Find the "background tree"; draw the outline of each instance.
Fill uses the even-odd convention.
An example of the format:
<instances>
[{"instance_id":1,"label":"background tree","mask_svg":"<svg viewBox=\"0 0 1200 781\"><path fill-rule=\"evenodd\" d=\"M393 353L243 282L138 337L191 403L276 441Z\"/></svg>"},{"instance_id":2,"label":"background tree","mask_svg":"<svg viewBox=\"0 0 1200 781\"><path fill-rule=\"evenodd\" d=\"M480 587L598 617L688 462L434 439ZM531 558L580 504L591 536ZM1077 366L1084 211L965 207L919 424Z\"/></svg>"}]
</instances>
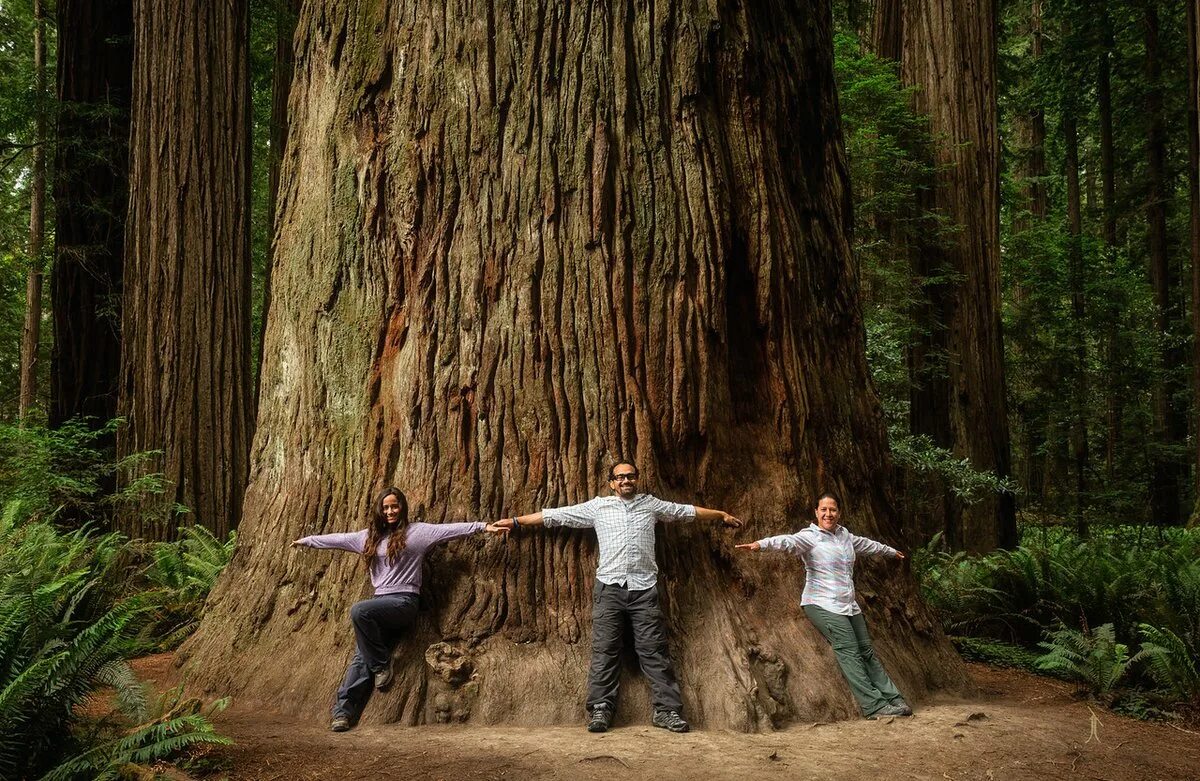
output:
<instances>
[{"instance_id":1,"label":"background tree","mask_svg":"<svg viewBox=\"0 0 1200 781\"><path fill-rule=\"evenodd\" d=\"M33 0L32 17L34 130L31 145L31 180L29 210L28 269L24 326L22 333L18 417L23 420L32 412L36 401L40 353L44 265L43 246L45 237L47 120L46 115L50 103L46 99L46 25L45 12L41 0Z\"/></svg>"},{"instance_id":2,"label":"background tree","mask_svg":"<svg viewBox=\"0 0 1200 781\"><path fill-rule=\"evenodd\" d=\"M284 161L258 429L238 553L208 604L201 630L184 651L197 683L254 698L287 689L289 708L324 713L336 664L352 651L344 617L364 578L353 558L294 558L285 545L297 535L359 526L379 485L403 485L417 518L485 517L586 499L596 492L611 459L632 457L660 495L749 510L750 536L795 527L822 485L842 490L858 532L893 539L902 532L891 506L883 423L865 364L857 275L850 256L851 207L833 78L830 13L821 3L746 11L676 2L587 13L550 3L534 8L465 5L452 8L334 1L305 5L298 23L290 139ZM589 535L545 532L502 543L468 542L443 553L425 586L432 611L399 651L398 686L374 702L367 718L409 723L469 719L476 722L577 723L582 709L594 545ZM733 560L729 542L713 529L681 524L661 533L664 594L690 715L700 724L747 729L851 711L821 638L799 615L795 567ZM958 682L962 672L903 576L870 569L864 584L883 656L912 695ZM649 705L638 683L622 703L624 715Z\"/></svg>"},{"instance_id":3,"label":"background tree","mask_svg":"<svg viewBox=\"0 0 1200 781\"><path fill-rule=\"evenodd\" d=\"M132 68L132 3L128 0L58 0L57 16L59 36L57 76L58 118L54 192L56 249L51 294L54 330L49 419L53 427L80 416L95 428L116 417L120 353L120 320L125 216L128 204L128 145Z\"/></svg>"},{"instance_id":4,"label":"background tree","mask_svg":"<svg viewBox=\"0 0 1200 781\"><path fill-rule=\"evenodd\" d=\"M953 236L938 245L923 247L914 256L914 274L925 290L917 309L918 339L910 348L912 431L967 458L977 467L1007 478L1011 470L1000 311L999 262L999 145L996 93L995 8L990 0L951 7L933 2L896 3L880 2L875 30L876 51L899 60L902 82L919 88L913 93L917 110L929 117L931 130L939 142L934 146L935 180L921 202L922 208L942 215L952 224ZM1015 506L1011 495L1003 493L968 506L948 502L942 517L946 540L955 547L979 551L1016 543Z\"/></svg>"},{"instance_id":5,"label":"background tree","mask_svg":"<svg viewBox=\"0 0 1200 781\"><path fill-rule=\"evenodd\" d=\"M127 422L117 438L120 456L155 451L161 455L142 463L140 469L162 473L168 487L164 505L180 504L190 509L195 520L223 535L237 523L247 474L253 394L250 366L250 162L249 149L248 6L141 0L134 4L134 55L129 207L122 315L122 380L119 410ZM121 519L122 528L135 535L159 538L172 534L174 523L160 521L164 503L130 509Z\"/></svg>"}]
</instances>

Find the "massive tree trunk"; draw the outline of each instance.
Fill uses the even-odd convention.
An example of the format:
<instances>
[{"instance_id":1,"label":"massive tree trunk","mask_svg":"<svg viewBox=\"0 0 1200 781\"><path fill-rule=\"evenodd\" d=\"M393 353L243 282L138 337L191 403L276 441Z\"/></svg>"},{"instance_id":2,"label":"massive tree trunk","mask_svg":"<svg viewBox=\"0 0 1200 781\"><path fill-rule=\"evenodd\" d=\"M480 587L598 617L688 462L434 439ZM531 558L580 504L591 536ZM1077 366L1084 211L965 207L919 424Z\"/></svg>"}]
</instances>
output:
<instances>
[{"instance_id":1,"label":"massive tree trunk","mask_svg":"<svg viewBox=\"0 0 1200 781\"><path fill-rule=\"evenodd\" d=\"M56 426L75 417L91 418L96 426L116 416L120 361L120 306L125 216L128 203L127 183L129 115L132 73L132 5L130 0L58 0L58 136L55 185L56 224L56 258L50 283L55 340L50 378L50 424Z\"/></svg>"},{"instance_id":2,"label":"massive tree trunk","mask_svg":"<svg viewBox=\"0 0 1200 781\"><path fill-rule=\"evenodd\" d=\"M130 205L127 229L120 410L127 421L119 435L118 450L122 456L150 450L162 451L142 467L163 473L168 485L163 499L129 511L120 521L127 532L144 537L169 537L174 523L161 523L174 501L192 510L187 519L224 534L237 523L247 476L253 394L250 371L249 137L248 12L245 4L137 0L135 4L134 90L130 152Z\"/></svg>"},{"instance_id":3,"label":"massive tree trunk","mask_svg":"<svg viewBox=\"0 0 1200 781\"><path fill-rule=\"evenodd\" d=\"M1154 522L1171 525L1182 523L1186 518L1182 510L1180 492L1186 476L1185 460L1180 454L1187 432L1186 414L1179 406L1179 392L1182 388L1179 369L1185 365L1186 351L1172 344L1180 316L1177 273L1170 263L1167 225L1166 146L1158 17L1156 2L1147 2L1144 9L1145 73L1148 85L1146 103L1147 139L1147 189L1146 212L1150 279L1155 301L1155 329L1162 337L1158 360L1158 373L1153 388L1154 436L1157 447L1153 460L1151 482L1151 509Z\"/></svg>"},{"instance_id":4,"label":"massive tree trunk","mask_svg":"<svg viewBox=\"0 0 1200 781\"><path fill-rule=\"evenodd\" d=\"M948 433L955 452L970 459L973 466L1006 477L1010 474L1010 453L1000 316L999 257L999 147L996 98L995 9L992 0L948 4L921 0L888 0L901 8L893 8L879 18L900 26L900 31L876 28L879 45L899 46L902 79L917 87L916 110L929 116L934 135L942 139L934 155L938 171L927 206L944 214L956 229L942 246L920 254L917 274L941 279L930 291L923 322L930 345L920 345L911 352L912 375L926 380L915 385L912 414L914 433L928 433L937 442ZM1015 508L1012 495L1002 494L946 514L946 539L954 546L977 552L1016 544Z\"/></svg>"},{"instance_id":5,"label":"massive tree trunk","mask_svg":"<svg viewBox=\"0 0 1200 781\"><path fill-rule=\"evenodd\" d=\"M20 354L18 417L23 423L36 402L39 367L44 269L43 247L46 197L46 109L47 105L45 67L45 15L41 0L33 0L33 28L34 108L34 133L31 164L29 237L27 246L29 267L27 280L25 313Z\"/></svg>"},{"instance_id":6,"label":"massive tree trunk","mask_svg":"<svg viewBox=\"0 0 1200 781\"><path fill-rule=\"evenodd\" d=\"M461 4L442 12L422 2L307 3L298 24L290 142L284 157L276 263L260 412L238 551L210 598L202 627L183 652L194 683L317 716L324 713L353 646L346 611L364 591L364 572L356 558L286 548L300 534L362 527L373 492L390 483L406 489L416 518L488 518L584 500L596 493L613 458L635 459L656 494L739 511L751 521L741 540L806 525L814 495L824 485L842 490L856 532L897 541L882 417L867 374L857 277L849 252L850 200L833 82L830 11L821 3L748 10L677 2L585 6ZM434 557L425 582L427 613L398 649L398 685L369 706L368 721L577 724L582 716L595 546L591 533L557 531L455 543ZM800 568L792 561L734 557L729 536L694 523L660 527L660 581L688 713L700 725L754 730L806 718L851 715L853 705L825 643L798 611ZM962 680L957 661L901 569L865 566L859 583L881 655L906 691L916 696ZM617 717L645 721L648 698L641 681L628 681Z\"/></svg>"}]
</instances>

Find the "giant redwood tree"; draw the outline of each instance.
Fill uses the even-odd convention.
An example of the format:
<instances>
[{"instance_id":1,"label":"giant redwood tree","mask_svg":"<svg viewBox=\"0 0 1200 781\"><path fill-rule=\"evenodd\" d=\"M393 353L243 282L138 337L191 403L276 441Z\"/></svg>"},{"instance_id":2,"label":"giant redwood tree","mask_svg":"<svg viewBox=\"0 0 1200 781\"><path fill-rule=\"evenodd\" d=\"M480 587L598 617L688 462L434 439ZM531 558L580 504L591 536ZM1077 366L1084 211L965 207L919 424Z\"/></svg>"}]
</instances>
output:
<instances>
[{"instance_id":1,"label":"giant redwood tree","mask_svg":"<svg viewBox=\"0 0 1200 781\"><path fill-rule=\"evenodd\" d=\"M899 61L902 81L915 87L915 110L929 117L932 132L940 141L934 154L937 173L923 206L945 216L951 228L945 241L922 248L914 259L914 271L928 292L917 313L924 337L911 352L910 369L914 384L911 402L912 429L970 459L973 466L1006 477L1012 473L1000 314L999 145L996 84L996 8L993 0L968 0L957 4L931 0L880 0L874 36L878 52ZM946 509L944 529L948 543L976 552L1016 544L1015 505L1011 494L1000 494L963 508L952 502Z\"/></svg>"},{"instance_id":2,"label":"giant redwood tree","mask_svg":"<svg viewBox=\"0 0 1200 781\"><path fill-rule=\"evenodd\" d=\"M249 137L248 6L243 3L208 3L197 0L136 0L134 7L134 64L128 213L122 323L121 415L127 419L117 438L119 454L157 453L141 466L162 474L167 488L163 501L131 509L122 520L124 530L145 537L169 536L172 502L188 507L192 519L224 535L236 522L247 476L253 394L250 369Z\"/></svg>"},{"instance_id":3,"label":"giant redwood tree","mask_svg":"<svg viewBox=\"0 0 1200 781\"><path fill-rule=\"evenodd\" d=\"M374 491L392 483L407 491L415 516L431 520L489 518L587 499L598 491L613 458L635 459L658 495L734 509L751 524L743 539L806 525L814 495L824 485L842 492L855 530L896 542L903 531L889 501L890 471L879 404L869 387L855 269L849 253L850 201L833 78L830 11L824 3L593 3L452 3L329 0L305 3L300 16L259 416L237 553L209 600L203 625L182 652L194 683L318 716L324 713L353 644L346 613L367 581L356 557L292 552L287 543L299 535L362 527ZM545 530L505 540L470 540L441 550L425 581L426 612L397 652L398 683L368 707L367 721L574 724L582 717L595 547L592 534ZM798 610L801 573L793 561L734 558L728 534L696 523L660 528L660 583L689 716L698 724L751 730L817 716L848 716L854 707L826 645ZM882 657L913 696L962 680L957 660L901 570L867 567L859 582ZM645 720L649 697L639 681L629 681L618 717Z\"/></svg>"}]
</instances>

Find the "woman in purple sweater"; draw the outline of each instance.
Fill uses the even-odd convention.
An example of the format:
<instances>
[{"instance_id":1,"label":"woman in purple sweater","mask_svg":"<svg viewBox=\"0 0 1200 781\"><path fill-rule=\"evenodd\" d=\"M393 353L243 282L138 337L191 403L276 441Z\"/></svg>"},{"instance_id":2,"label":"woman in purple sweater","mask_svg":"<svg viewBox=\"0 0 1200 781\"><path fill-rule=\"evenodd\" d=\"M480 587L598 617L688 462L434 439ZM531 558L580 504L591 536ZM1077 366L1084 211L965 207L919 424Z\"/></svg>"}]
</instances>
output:
<instances>
[{"instance_id":1,"label":"woman in purple sweater","mask_svg":"<svg viewBox=\"0 0 1200 781\"><path fill-rule=\"evenodd\" d=\"M375 597L354 603L350 614L358 646L337 693L331 728L335 732L347 731L357 722L370 696L371 688L386 689L392 681L391 655L403 632L415 622L421 585L423 559L428 551L440 543L484 531L501 535L508 530L480 522L435 524L409 523L407 499L399 489L392 487L383 491L375 502L373 521L369 528L354 532L307 536L294 541L292 547L345 550L361 555L367 564Z\"/></svg>"}]
</instances>

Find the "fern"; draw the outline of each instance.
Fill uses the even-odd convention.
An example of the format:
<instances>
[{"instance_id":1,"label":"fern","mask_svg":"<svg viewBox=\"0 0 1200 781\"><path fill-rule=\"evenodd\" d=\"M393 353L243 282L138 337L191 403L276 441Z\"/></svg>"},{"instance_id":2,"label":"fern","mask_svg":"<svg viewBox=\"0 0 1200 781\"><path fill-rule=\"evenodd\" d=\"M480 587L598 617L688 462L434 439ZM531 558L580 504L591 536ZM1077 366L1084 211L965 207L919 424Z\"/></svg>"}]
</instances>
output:
<instances>
[{"instance_id":1,"label":"fern","mask_svg":"<svg viewBox=\"0 0 1200 781\"><path fill-rule=\"evenodd\" d=\"M1037 659L1038 669L1059 674L1066 678L1083 684L1092 696L1098 698L1108 698L1117 684L1125 677L1136 658L1130 658L1127 645L1117 642L1113 624L1105 624L1093 630L1077 630L1063 626L1047 635L1047 639L1038 645L1047 652Z\"/></svg>"},{"instance_id":2,"label":"fern","mask_svg":"<svg viewBox=\"0 0 1200 781\"><path fill-rule=\"evenodd\" d=\"M1145 640L1138 656L1146 660L1149 674L1158 685L1171 694L1182 699L1200 703L1200 665L1197 661L1200 649L1188 646L1187 642L1169 629L1162 629L1146 624L1140 624L1139 628Z\"/></svg>"}]
</instances>

